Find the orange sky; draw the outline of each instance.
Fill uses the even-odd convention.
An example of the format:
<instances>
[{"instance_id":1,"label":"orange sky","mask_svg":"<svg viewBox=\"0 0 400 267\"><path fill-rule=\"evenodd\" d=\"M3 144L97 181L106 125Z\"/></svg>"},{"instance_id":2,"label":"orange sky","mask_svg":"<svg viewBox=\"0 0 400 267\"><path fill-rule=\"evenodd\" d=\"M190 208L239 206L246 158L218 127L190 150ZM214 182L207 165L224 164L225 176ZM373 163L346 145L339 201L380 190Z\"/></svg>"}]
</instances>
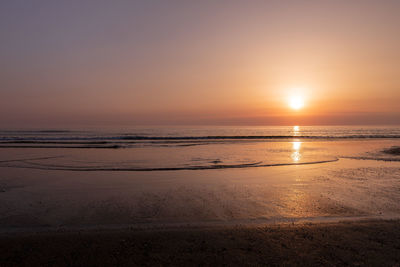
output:
<instances>
[{"instance_id":1,"label":"orange sky","mask_svg":"<svg viewBox=\"0 0 400 267\"><path fill-rule=\"evenodd\" d=\"M134 3L126 1L63 1L36 1L28 4L10 0L0 2L0 32L2 39L0 46L0 122L3 127L41 125L50 127L77 124L196 124L251 125L400 124L400 36L398 27L400 23L400 1L201 1L197 3L178 1L138 1ZM304 88L296 90L305 98L305 107L298 111L290 110L287 102L294 88Z\"/></svg>"}]
</instances>

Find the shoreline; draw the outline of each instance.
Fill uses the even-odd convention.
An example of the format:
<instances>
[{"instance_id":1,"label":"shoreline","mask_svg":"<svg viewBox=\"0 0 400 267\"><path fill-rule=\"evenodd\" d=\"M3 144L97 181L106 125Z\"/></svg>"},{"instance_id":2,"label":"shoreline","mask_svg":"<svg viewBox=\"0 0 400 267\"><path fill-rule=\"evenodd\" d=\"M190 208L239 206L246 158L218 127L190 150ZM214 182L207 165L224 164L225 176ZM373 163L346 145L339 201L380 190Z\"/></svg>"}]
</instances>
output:
<instances>
[{"instance_id":1,"label":"shoreline","mask_svg":"<svg viewBox=\"0 0 400 267\"><path fill-rule=\"evenodd\" d=\"M0 233L0 266L6 266L142 266L166 265L179 266L191 266L196 265L217 266L221 265L240 266L275 265L297 266L304 265L345 265L396 266L400 261L400 219L394 220L359 220L355 221L283 223L257 226L241 225L214 227L184 227L149 229L109 229L71 230L49 232Z\"/></svg>"}]
</instances>

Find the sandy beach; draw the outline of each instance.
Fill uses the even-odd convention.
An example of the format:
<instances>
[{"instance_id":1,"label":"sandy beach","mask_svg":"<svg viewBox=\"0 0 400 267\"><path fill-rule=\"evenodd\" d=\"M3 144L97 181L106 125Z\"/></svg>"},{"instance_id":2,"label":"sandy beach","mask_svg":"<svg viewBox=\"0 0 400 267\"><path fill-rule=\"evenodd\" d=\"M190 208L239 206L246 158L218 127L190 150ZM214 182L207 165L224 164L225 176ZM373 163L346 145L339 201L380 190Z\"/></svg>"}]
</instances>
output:
<instances>
[{"instance_id":1,"label":"sandy beach","mask_svg":"<svg viewBox=\"0 0 400 267\"><path fill-rule=\"evenodd\" d=\"M7 266L398 266L400 261L400 221L359 221L328 223L311 223L279 224L259 226L233 226L196 228L190 227L142 229L87 230L72 231L68 230L60 230L53 232L0 234L0 266Z\"/></svg>"},{"instance_id":2,"label":"sandy beach","mask_svg":"<svg viewBox=\"0 0 400 267\"><path fill-rule=\"evenodd\" d=\"M269 142L260 141L210 144L192 147L153 147L141 149L150 153L142 158L158 156L158 162L174 164L188 155L194 155L196 164L219 146L228 159L227 145L237 157L264 158L266 162L290 162L268 166L249 166L237 168L187 169L168 171L87 170L100 162L105 166L127 166L136 162L128 157L138 157L139 148L123 150L96 150L37 148L5 148L1 149L0 206L0 266L199 266L275 266L339 266L348 265L397 266L400 259L400 164L397 153L398 140L289 141ZM171 150L175 152L166 160L162 160ZM325 162L319 159L335 159Z\"/></svg>"}]
</instances>

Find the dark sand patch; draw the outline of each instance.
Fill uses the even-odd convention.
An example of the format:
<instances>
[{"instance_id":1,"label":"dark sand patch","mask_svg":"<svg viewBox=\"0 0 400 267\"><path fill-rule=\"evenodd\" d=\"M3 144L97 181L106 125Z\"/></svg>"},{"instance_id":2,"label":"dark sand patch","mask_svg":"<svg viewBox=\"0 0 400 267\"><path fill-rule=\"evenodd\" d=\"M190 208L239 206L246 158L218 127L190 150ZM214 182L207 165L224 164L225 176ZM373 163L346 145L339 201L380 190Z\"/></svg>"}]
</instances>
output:
<instances>
[{"instance_id":1,"label":"dark sand patch","mask_svg":"<svg viewBox=\"0 0 400 267\"><path fill-rule=\"evenodd\" d=\"M147 229L67 231L61 232L4 234L0 235L0 266L220 266L224 265L231 266L341 266L345 265L360 266L397 266L400 261L400 221L362 221L354 222L311 224L287 224L252 227L239 226L233 227L199 228Z\"/></svg>"}]
</instances>

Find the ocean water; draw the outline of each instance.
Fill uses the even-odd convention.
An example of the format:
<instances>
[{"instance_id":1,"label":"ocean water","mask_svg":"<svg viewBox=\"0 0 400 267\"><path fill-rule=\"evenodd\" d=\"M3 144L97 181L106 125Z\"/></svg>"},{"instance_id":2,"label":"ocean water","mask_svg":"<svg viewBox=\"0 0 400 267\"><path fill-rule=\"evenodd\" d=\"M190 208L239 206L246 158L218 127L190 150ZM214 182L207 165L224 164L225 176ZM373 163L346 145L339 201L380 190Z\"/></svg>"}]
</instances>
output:
<instances>
[{"instance_id":1,"label":"ocean water","mask_svg":"<svg viewBox=\"0 0 400 267\"><path fill-rule=\"evenodd\" d=\"M398 160L397 157L372 149L368 153L360 154L359 148L338 151L333 142L354 141L353 145L361 141L367 145L374 142L384 143L389 140L400 140L400 127L342 126L328 126L324 127L308 126L292 126L288 127L196 127L192 128L178 127L139 127L125 128L121 127L109 128L62 130L64 129L0 130L0 144L1 166L38 169L81 171L154 171L187 170L264 167L298 164L316 164L337 161L339 157L360 157L388 160ZM331 144L318 147L316 142L328 142Z\"/></svg>"}]
</instances>

